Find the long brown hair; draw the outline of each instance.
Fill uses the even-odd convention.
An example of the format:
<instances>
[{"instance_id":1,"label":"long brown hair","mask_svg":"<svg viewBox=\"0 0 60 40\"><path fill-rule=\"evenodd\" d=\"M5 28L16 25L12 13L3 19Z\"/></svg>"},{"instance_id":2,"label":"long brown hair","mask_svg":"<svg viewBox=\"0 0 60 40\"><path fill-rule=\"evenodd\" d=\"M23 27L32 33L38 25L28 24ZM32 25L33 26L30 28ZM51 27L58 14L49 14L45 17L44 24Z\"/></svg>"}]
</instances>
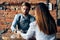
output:
<instances>
[{"instance_id":1,"label":"long brown hair","mask_svg":"<svg viewBox=\"0 0 60 40\"><path fill-rule=\"evenodd\" d=\"M47 27L54 26L56 27L55 21L52 16L51 16L47 6L43 3L38 3L40 4L36 7L35 12L36 21L40 30L47 34L49 34L49 28Z\"/></svg>"}]
</instances>

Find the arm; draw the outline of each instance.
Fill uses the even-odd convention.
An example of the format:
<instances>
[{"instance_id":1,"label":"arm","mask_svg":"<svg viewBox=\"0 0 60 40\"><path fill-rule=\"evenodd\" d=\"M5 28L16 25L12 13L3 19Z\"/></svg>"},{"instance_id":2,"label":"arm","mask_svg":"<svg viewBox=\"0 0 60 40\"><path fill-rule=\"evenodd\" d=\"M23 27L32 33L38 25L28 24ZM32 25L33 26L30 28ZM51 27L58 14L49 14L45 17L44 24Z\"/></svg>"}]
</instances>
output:
<instances>
[{"instance_id":1,"label":"arm","mask_svg":"<svg viewBox=\"0 0 60 40\"><path fill-rule=\"evenodd\" d=\"M13 31L17 29L15 29L16 27L18 16L19 15L15 15L14 19L12 23L11 28L12 32L15 32Z\"/></svg>"},{"instance_id":2,"label":"arm","mask_svg":"<svg viewBox=\"0 0 60 40\"><path fill-rule=\"evenodd\" d=\"M20 35L25 39L28 39L32 37L34 34L34 27L31 23L30 25L30 28L28 30L26 34L25 34L21 32L20 31Z\"/></svg>"}]
</instances>

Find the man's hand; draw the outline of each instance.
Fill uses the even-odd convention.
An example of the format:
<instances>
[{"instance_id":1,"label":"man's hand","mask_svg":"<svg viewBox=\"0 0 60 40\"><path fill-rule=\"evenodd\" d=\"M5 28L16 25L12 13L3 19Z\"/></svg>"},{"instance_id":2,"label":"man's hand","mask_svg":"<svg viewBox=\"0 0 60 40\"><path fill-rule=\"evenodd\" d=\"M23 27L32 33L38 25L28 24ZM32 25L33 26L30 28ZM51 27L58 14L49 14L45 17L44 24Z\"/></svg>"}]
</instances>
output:
<instances>
[{"instance_id":1,"label":"man's hand","mask_svg":"<svg viewBox=\"0 0 60 40\"><path fill-rule=\"evenodd\" d=\"M17 38L20 38L22 36L20 35L21 31L17 31Z\"/></svg>"},{"instance_id":2,"label":"man's hand","mask_svg":"<svg viewBox=\"0 0 60 40\"><path fill-rule=\"evenodd\" d=\"M17 31L17 34L20 34L21 32L22 31Z\"/></svg>"},{"instance_id":3,"label":"man's hand","mask_svg":"<svg viewBox=\"0 0 60 40\"><path fill-rule=\"evenodd\" d=\"M17 30L14 30L14 34L18 33L17 32Z\"/></svg>"}]
</instances>

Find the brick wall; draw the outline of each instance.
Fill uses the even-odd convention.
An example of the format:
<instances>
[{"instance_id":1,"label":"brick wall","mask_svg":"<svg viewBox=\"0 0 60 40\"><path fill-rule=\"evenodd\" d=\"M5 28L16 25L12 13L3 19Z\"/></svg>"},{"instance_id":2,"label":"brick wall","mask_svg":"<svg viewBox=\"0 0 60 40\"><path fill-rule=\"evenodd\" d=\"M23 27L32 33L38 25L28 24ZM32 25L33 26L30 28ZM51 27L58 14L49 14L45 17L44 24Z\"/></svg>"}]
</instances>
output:
<instances>
[{"instance_id":1,"label":"brick wall","mask_svg":"<svg viewBox=\"0 0 60 40\"><path fill-rule=\"evenodd\" d=\"M11 26L11 24L16 13L17 14L17 13L21 13L21 11L20 10L12 10L11 9L9 10L9 9L6 10L0 10L0 30L2 30ZM56 21L56 9L52 11L50 11L51 14ZM46 2L46 0L29 0L30 1L30 3L33 3L34 4L34 3L37 3L41 1ZM57 2L55 0L50 0L53 1L53 2L50 3L53 3L53 4ZM34 10L30 10L30 13L34 13ZM13 2L13 0L8 0L9 3L10 1ZM0 3L3 3L3 1L1 0ZM9 6L8 8L10 8ZM6 0L3 0L6 1ZM34 14L31 14L34 15ZM55 2L53 3L53 2Z\"/></svg>"}]
</instances>

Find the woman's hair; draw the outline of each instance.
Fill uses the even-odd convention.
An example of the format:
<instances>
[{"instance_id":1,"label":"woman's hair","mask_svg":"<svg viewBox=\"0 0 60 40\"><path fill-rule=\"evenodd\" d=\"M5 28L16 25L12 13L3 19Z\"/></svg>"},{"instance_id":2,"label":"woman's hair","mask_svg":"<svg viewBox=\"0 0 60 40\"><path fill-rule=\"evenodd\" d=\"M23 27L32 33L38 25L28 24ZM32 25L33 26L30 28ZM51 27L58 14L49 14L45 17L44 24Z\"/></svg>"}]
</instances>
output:
<instances>
[{"instance_id":1,"label":"woman's hair","mask_svg":"<svg viewBox=\"0 0 60 40\"><path fill-rule=\"evenodd\" d=\"M51 16L47 6L45 6L47 5L43 3L39 3L35 10L35 13L36 21L40 30L47 34L49 34L49 31L50 27L54 26L55 28L56 26L55 21L52 16Z\"/></svg>"}]
</instances>

